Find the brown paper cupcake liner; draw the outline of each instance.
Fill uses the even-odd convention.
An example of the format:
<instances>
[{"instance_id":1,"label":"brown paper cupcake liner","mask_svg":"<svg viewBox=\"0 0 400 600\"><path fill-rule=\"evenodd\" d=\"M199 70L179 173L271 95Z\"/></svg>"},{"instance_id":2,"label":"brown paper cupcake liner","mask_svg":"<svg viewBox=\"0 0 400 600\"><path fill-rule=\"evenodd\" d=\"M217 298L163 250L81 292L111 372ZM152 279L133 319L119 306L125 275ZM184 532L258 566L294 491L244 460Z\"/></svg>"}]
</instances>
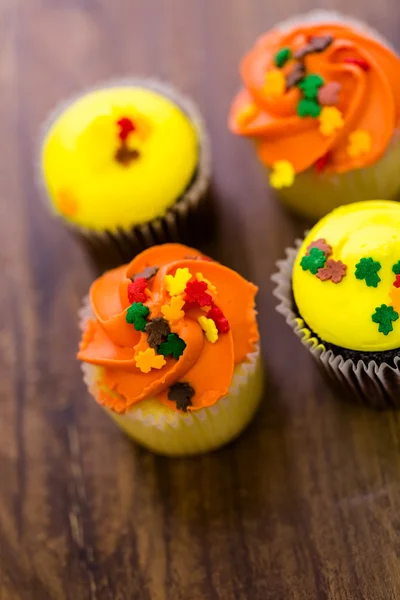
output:
<instances>
[{"instance_id":1,"label":"brown paper cupcake liner","mask_svg":"<svg viewBox=\"0 0 400 600\"><path fill-rule=\"evenodd\" d=\"M55 211L48 195L44 181L40 158L37 162L37 179L41 194L51 212L65 224L84 245L94 260L105 269L131 260L134 255L151 246L162 243L197 239L204 230L205 217L209 212L209 189L211 173L211 153L209 136L202 117L195 103L166 83L144 78L127 78L115 80L93 87L85 91L91 91L107 87L138 86L156 91L170 99L183 110L194 126L199 140L199 158L196 170L187 188L173 206L168 209L164 215L145 223L126 228L121 227L114 230L96 231L70 223ZM39 155L48 130L66 107L79 98L79 94L57 107L45 122L40 139Z\"/></svg>"},{"instance_id":2,"label":"brown paper cupcake liner","mask_svg":"<svg viewBox=\"0 0 400 600\"><path fill-rule=\"evenodd\" d=\"M341 355L326 348L323 344L307 326L297 312L292 293L292 275L294 263L302 240L296 240L295 247L286 249L286 259L277 262L278 272L271 277L276 286L272 294L280 301L275 310L283 315L287 323L312 354L322 372L339 391L341 396L348 400L376 409L400 408L400 356L393 359L393 365L383 362L379 364L374 360L370 361L346 359Z\"/></svg>"}]
</instances>

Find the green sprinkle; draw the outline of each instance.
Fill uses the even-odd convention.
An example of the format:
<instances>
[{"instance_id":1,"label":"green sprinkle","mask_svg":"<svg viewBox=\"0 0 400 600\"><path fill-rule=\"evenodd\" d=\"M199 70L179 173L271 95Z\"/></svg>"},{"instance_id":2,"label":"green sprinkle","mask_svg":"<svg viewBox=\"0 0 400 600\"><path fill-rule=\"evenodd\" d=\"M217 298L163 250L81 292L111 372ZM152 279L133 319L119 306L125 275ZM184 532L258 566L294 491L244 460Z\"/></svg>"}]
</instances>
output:
<instances>
[{"instance_id":1,"label":"green sprinkle","mask_svg":"<svg viewBox=\"0 0 400 600\"><path fill-rule=\"evenodd\" d=\"M150 312L148 307L144 306L142 302L138 302L132 304L128 309L126 313L126 322L133 325L137 331L144 331L147 323L146 318Z\"/></svg>"},{"instance_id":2,"label":"green sprinkle","mask_svg":"<svg viewBox=\"0 0 400 600\"><path fill-rule=\"evenodd\" d=\"M309 270L312 274L316 275L319 269L324 267L325 263L327 259L325 253L321 250L315 247L310 250L309 254L303 257L300 264L304 271Z\"/></svg>"},{"instance_id":3,"label":"green sprinkle","mask_svg":"<svg viewBox=\"0 0 400 600\"><path fill-rule=\"evenodd\" d=\"M275 62L275 64L278 68L282 68L290 58L291 58L292 54L291 50L287 47L283 48L277 52L274 58Z\"/></svg>"},{"instance_id":4,"label":"green sprinkle","mask_svg":"<svg viewBox=\"0 0 400 600\"><path fill-rule=\"evenodd\" d=\"M400 259L394 266L393 264L392 270L394 274L399 275L400 273Z\"/></svg>"},{"instance_id":5,"label":"green sprinkle","mask_svg":"<svg viewBox=\"0 0 400 600\"><path fill-rule=\"evenodd\" d=\"M386 335L392 331L393 331L393 327L392 322L398 320L399 314L394 310L392 306L388 306L384 304L380 305L382 306L376 308L375 312L372 316L372 321L379 324L378 331Z\"/></svg>"},{"instance_id":6,"label":"green sprinkle","mask_svg":"<svg viewBox=\"0 0 400 600\"><path fill-rule=\"evenodd\" d=\"M297 107L297 114L302 118L309 116L316 118L320 116L321 111L321 107L313 100L305 99L301 99Z\"/></svg>"},{"instance_id":7,"label":"green sprinkle","mask_svg":"<svg viewBox=\"0 0 400 600\"><path fill-rule=\"evenodd\" d=\"M161 343L158 349L158 354L162 354L165 357L171 355L177 360L182 354L186 347L186 343L180 337L173 333L170 333L167 337L167 341Z\"/></svg>"},{"instance_id":8,"label":"green sprinkle","mask_svg":"<svg viewBox=\"0 0 400 600\"><path fill-rule=\"evenodd\" d=\"M355 277L360 280L365 279L366 285L369 287L377 287L381 279L377 273L381 269L381 265L378 261L374 261L372 258L368 257L369 258L362 258L356 266Z\"/></svg>"},{"instance_id":9,"label":"green sprinkle","mask_svg":"<svg viewBox=\"0 0 400 600\"><path fill-rule=\"evenodd\" d=\"M305 98L311 100L315 100L317 97L319 88L324 84L324 79L316 74L309 74L297 85L302 91Z\"/></svg>"}]
</instances>

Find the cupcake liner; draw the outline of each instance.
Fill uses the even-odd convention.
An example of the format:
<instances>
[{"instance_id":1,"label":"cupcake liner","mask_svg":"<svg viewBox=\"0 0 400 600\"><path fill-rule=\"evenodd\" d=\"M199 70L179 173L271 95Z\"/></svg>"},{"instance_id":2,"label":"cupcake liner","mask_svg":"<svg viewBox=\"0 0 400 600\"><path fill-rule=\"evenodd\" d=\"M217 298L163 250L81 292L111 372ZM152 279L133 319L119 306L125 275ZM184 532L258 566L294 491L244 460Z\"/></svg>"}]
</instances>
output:
<instances>
[{"instance_id":1,"label":"cupcake liner","mask_svg":"<svg viewBox=\"0 0 400 600\"><path fill-rule=\"evenodd\" d=\"M384 362L378 365L374 360L367 361L347 359L331 350L327 350L296 312L292 291L292 273L295 260L303 240L296 240L295 247L286 249L286 259L277 262L278 272L271 277L276 286L272 294L280 301L275 310L283 315L287 323L308 349L316 360L321 370L349 400L375 409L400 408L400 357L394 357L394 367Z\"/></svg>"},{"instance_id":2,"label":"cupcake liner","mask_svg":"<svg viewBox=\"0 0 400 600\"><path fill-rule=\"evenodd\" d=\"M211 153L209 136L202 117L195 103L168 84L149 78L124 78L97 85L84 92L89 92L106 87L114 87L129 86L146 88L164 95L181 108L193 124L199 140L199 158L196 170L187 188L181 196L162 216L145 223L126 228L119 227L115 230L95 231L72 223L63 218L55 209L48 194L44 180L40 157L37 163L36 176L41 195L50 211L73 231L75 235L84 241L87 248L94 258L99 259L109 267L128 261L137 253L150 246L162 243L185 239L185 234L192 233L196 227L199 231L207 210L209 188L211 173ZM52 125L67 107L83 94L79 93L62 104L53 111L43 125L38 154L39 158L47 134Z\"/></svg>"},{"instance_id":3,"label":"cupcake liner","mask_svg":"<svg viewBox=\"0 0 400 600\"><path fill-rule=\"evenodd\" d=\"M394 200L398 197L400 190L400 178L398 166L400 162L400 131L396 130L393 135L392 141L383 156L374 164L362 169L357 169L339 174L330 174L318 173L312 168L303 173L297 174L294 183L291 187L277 190L277 195L288 208L307 217L312 221L316 221L340 205L376 198L382 198ZM271 169L267 169L268 177Z\"/></svg>"},{"instance_id":4,"label":"cupcake liner","mask_svg":"<svg viewBox=\"0 0 400 600\"><path fill-rule=\"evenodd\" d=\"M150 398L139 403L122 416L106 408L107 412L127 434L140 444L157 453L172 456L186 456L200 454L217 448L227 443L236 437L252 419L259 405L262 396L263 380L263 372L260 348L256 346L253 352L249 353L241 364L236 367L228 393L213 406L196 411L185 413L175 411L161 404L158 400ZM82 363L83 378L91 395L99 402L99 387L98 382L102 373L102 368L86 363ZM83 308L79 311L79 325L83 332L88 320L93 317L88 298L84 298Z\"/></svg>"}]
</instances>

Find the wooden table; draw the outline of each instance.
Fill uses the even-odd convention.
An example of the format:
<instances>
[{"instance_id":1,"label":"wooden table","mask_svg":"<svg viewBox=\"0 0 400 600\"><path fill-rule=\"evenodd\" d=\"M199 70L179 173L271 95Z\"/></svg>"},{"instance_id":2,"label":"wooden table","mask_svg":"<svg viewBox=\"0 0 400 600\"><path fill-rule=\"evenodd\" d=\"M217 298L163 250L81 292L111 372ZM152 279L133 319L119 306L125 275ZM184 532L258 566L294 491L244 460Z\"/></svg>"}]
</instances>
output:
<instances>
[{"instance_id":1,"label":"wooden table","mask_svg":"<svg viewBox=\"0 0 400 600\"><path fill-rule=\"evenodd\" d=\"M396 600L400 598L400 424L398 413L377 413L339 403L323 382L309 356L274 309L270 278L275 262L302 228L267 193L264 178L248 143L232 136L226 128L227 109L239 84L238 60L258 35L278 20L313 5L312 1L205 0L2 0L0 7L0 129L2 136L0 168L1 311L0 414L0 599L149 600ZM41 122L59 99L106 78L131 73L157 76L171 81L197 99L211 130L215 165L214 181L220 219L215 241L202 247L259 285L258 305L268 383L261 412L240 439L223 450L197 459L171 460L151 455L128 441L86 393L75 356L78 338L76 313L93 275L83 252L61 225L52 220L40 203L35 184L35 156ZM398 43L398 0L356 0L348 8L381 29L394 44ZM348 2L336 0L334 8L346 10Z\"/></svg>"}]
</instances>

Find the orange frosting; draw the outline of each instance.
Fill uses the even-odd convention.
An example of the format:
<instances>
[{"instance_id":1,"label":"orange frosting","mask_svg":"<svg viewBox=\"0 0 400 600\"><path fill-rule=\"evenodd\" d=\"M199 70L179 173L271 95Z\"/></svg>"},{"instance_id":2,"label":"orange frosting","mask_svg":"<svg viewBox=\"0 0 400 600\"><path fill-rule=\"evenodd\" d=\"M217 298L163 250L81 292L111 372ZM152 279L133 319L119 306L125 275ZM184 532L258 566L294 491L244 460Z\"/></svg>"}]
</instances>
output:
<instances>
[{"instance_id":1,"label":"orange frosting","mask_svg":"<svg viewBox=\"0 0 400 600\"><path fill-rule=\"evenodd\" d=\"M108 272L93 283L90 290L90 303L94 316L87 324L81 340L78 359L91 364L103 367L99 386L102 391L99 401L115 411L122 413L139 402L149 397L155 397L175 411L176 403L168 399L168 388L176 382L187 382L195 391L189 411L213 405L228 392L235 366L244 361L248 353L252 351L259 337L255 314L254 301L257 288L232 270L208 259L192 248L177 244L167 244L146 250L126 265ZM129 307L128 288L132 277L150 265L159 267L157 274L148 281L147 299L144 304L150 309L148 320L162 316L161 308L172 301L165 283L165 275L175 275L177 269L188 268L194 279L199 272L210 283L209 292L215 286L213 300L229 321L230 329L227 333L220 333L215 343L209 343L197 319L207 314L208 307L201 308L198 304L184 306L184 318L169 323L171 332L180 337L187 345L178 360L170 356L166 356L166 363L161 369L155 368L144 374L136 365L135 358L139 352L149 348L147 333L136 330L132 324L126 322L126 314ZM117 392L107 394L105 390Z\"/></svg>"},{"instance_id":2,"label":"orange frosting","mask_svg":"<svg viewBox=\"0 0 400 600\"><path fill-rule=\"evenodd\" d=\"M259 157L263 163L270 167L277 161L283 160L291 162L296 174L310 168L321 157L330 154L325 170L329 172L343 172L372 164L382 156L399 124L400 114L400 60L391 50L362 32L347 25L323 23L302 25L285 32L274 30L259 39L254 47L241 63L241 73L244 85L232 105L229 121L230 129L237 134L253 137L257 144ZM294 53L308 44L311 37L333 36L333 43L323 51L309 54L302 59L307 74L317 74L323 78L325 83L336 82L341 85L337 105L343 117L344 125L330 136L321 134L319 118L299 117L296 111L303 92L295 85L280 97L268 95L265 88L266 74L272 70L276 70L274 59L279 49L288 48ZM368 132L372 143L368 150L355 156L348 153L348 137L355 129ZM292 70L297 61L291 58L281 69L285 76ZM368 69L361 68L357 61L367 63ZM357 59L354 63L347 59Z\"/></svg>"}]
</instances>

